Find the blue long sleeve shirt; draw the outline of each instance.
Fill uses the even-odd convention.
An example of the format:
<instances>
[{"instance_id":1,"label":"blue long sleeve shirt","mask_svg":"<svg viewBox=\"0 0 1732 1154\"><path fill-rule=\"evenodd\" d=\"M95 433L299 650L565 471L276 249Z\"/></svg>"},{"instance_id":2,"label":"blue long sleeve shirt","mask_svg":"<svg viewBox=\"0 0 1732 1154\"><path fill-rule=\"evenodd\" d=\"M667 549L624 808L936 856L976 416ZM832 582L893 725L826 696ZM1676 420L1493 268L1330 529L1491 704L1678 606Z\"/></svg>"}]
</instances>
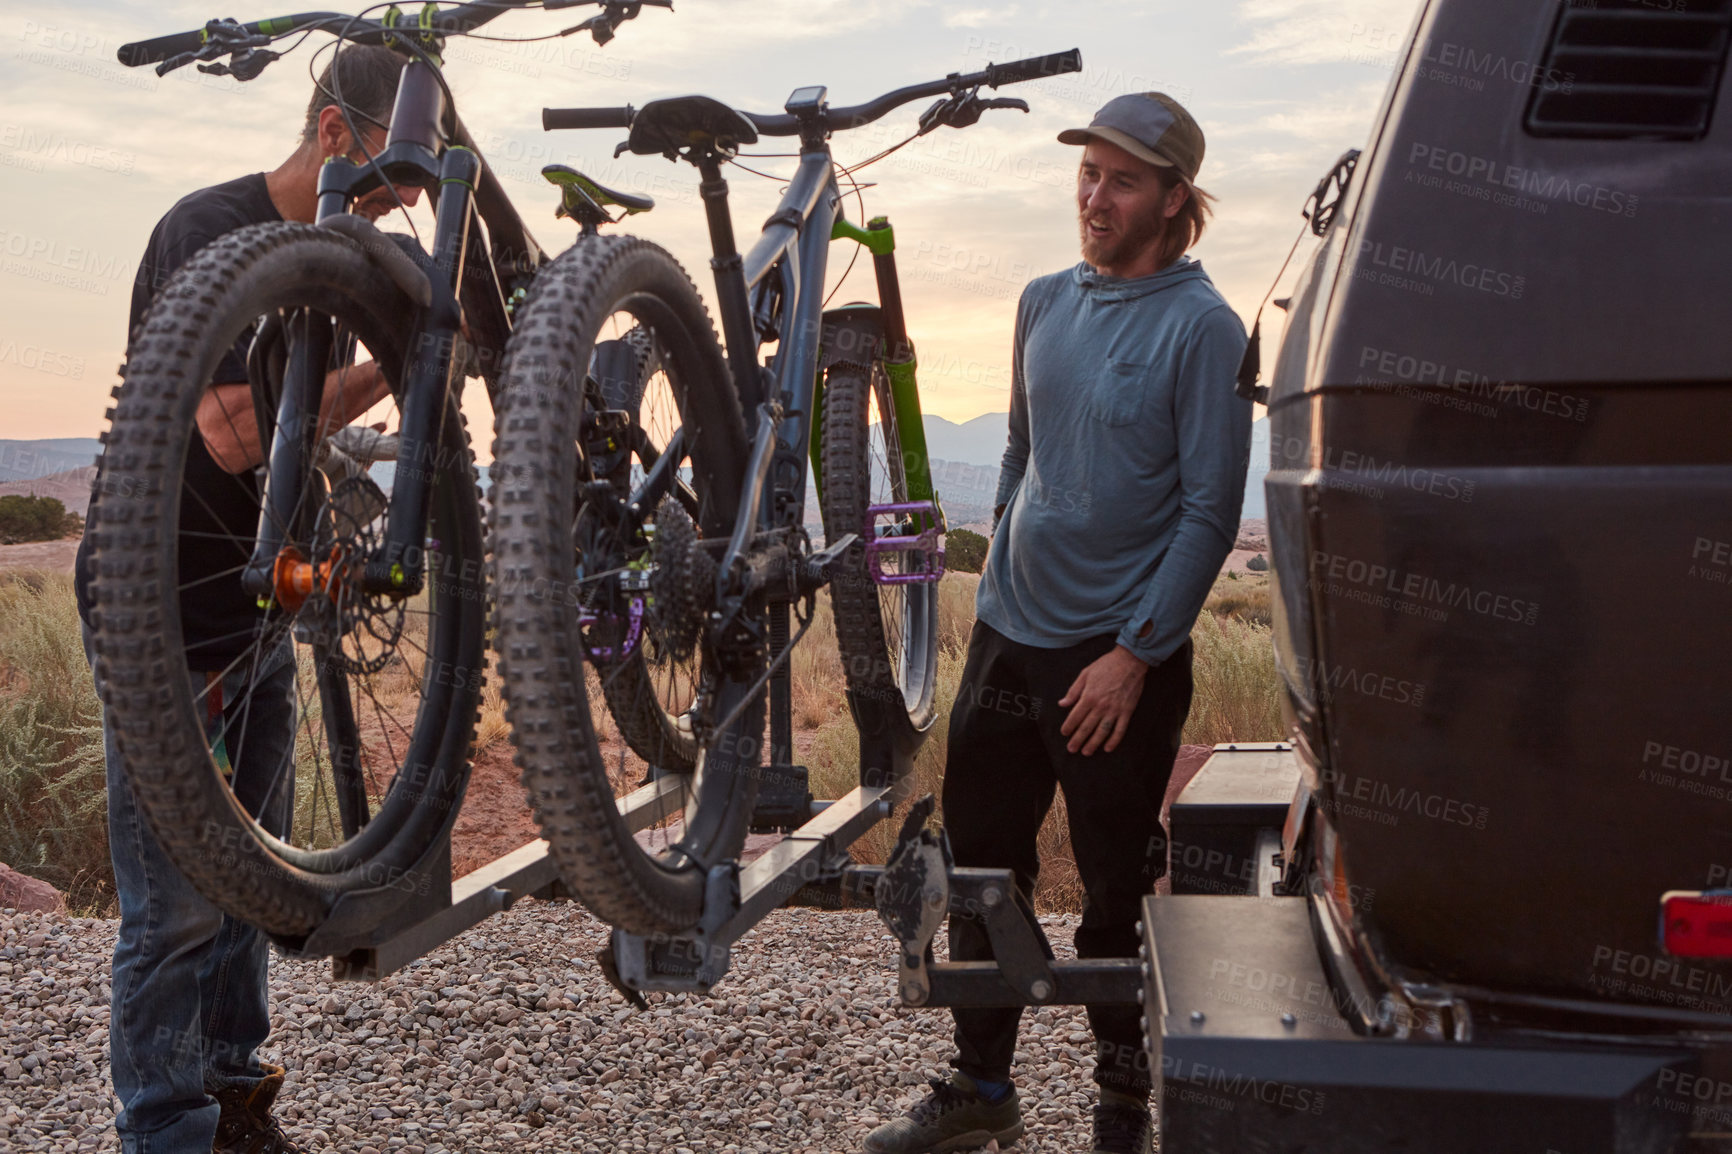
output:
<instances>
[{"instance_id":1,"label":"blue long sleeve shirt","mask_svg":"<svg viewBox=\"0 0 1732 1154\"><path fill-rule=\"evenodd\" d=\"M1241 322L1194 259L1185 258L1151 276L1124 280L1101 275L1085 264L1031 281L1019 302L1014 346L1009 444L1004 454L996 503L1007 506L996 528L977 596L977 617L1015 642L1057 649L1109 632L1144 662L1159 663L1183 645L1236 538L1250 448L1251 405L1234 393L1236 376L1247 338Z\"/></svg>"}]
</instances>

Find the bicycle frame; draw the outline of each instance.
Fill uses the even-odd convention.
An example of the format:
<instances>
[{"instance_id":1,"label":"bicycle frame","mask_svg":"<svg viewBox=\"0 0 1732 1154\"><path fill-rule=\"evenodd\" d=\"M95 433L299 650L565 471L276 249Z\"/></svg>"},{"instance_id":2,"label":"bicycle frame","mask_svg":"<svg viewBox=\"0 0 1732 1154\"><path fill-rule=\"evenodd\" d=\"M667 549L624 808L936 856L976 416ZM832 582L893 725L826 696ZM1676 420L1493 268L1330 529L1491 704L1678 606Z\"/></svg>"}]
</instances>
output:
<instances>
[{"instance_id":1,"label":"bicycle frame","mask_svg":"<svg viewBox=\"0 0 1732 1154\"><path fill-rule=\"evenodd\" d=\"M808 466L816 486L823 485L819 457L822 371L837 361L881 365L889 378L909 501L933 501L912 346L907 334L894 258L894 232L881 217L864 230L845 221L830 148L821 135L804 139L798 167L779 205L748 254L735 251L726 187L717 157L700 157L701 191L709 221L719 310L729 359L754 448L738 508L753 512L740 518L718 568L717 603L726 619L740 614L748 592L740 581L749 547L764 534L797 528L804 518ZM860 731L861 785L895 790L905 780L916 748L891 741L895 728L879 716L904 705L850 694L850 703ZM823 293L830 246L835 239L855 240L872 250L881 304L824 310ZM775 757L793 760L790 688L785 665L771 681L771 750ZM788 601L771 600L770 642L775 653L789 644ZM773 373L758 366L759 349L770 338L778 341ZM936 612L924 597L908 607L913 614Z\"/></svg>"}]
</instances>

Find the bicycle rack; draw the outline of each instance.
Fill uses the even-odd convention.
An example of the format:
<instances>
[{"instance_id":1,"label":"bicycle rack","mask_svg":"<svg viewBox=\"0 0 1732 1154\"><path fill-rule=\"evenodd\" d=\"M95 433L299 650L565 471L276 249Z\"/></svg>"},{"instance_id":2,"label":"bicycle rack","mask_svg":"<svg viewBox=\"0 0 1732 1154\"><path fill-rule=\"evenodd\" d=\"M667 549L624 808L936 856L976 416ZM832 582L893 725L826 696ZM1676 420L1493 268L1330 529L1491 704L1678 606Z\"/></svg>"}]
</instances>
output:
<instances>
[{"instance_id":1,"label":"bicycle rack","mask_svg":"<svg viewBox=\"0 0 1732 1154\"><path fill-rule=\"evenodd\" d=\"M874 909L899 943L899 996L907 1006L997 1006L1133 1003L1143 980L1135 959L1057 961L1009 870L956 868L939 834L925 828L936 804L929 795L914 804L887 866L855 865L848 848L907 798L915 749L899 747L875 713L880 702L849 697L860 733L861 785L836 800L813 800L805 766L764 765L750 829L783 832L783 838L750 863L726 862L710 868L699 926L689 934L648 937L615 930L600 960L604 974L636 1005L647 991L708 992L729 970L732 944L773 910L783 906ZM336 980L378 981L525 897L569 898L545 841L533 841L460 878L452 880L449 831L406 876L420 878L422 887L404 902L402 879L341 898L328 919L302 942L278 942L294 957L331 956ZM934 500L871 505L865 525L869 571L882 584L932 583L943 573L943 515ZM654 770L650 781L616 802L629 831L639 834L685 811L687 776ZM996 961L937 963L930 944L947 915L973 918L983 923ZM791 704L786 693L770 694L779 749L791 749ZM881 558L892 553L914 561L901 571L886 572ZM876 521L887 514L900 520L878 537Z\"/></svg>"}]
</instances>

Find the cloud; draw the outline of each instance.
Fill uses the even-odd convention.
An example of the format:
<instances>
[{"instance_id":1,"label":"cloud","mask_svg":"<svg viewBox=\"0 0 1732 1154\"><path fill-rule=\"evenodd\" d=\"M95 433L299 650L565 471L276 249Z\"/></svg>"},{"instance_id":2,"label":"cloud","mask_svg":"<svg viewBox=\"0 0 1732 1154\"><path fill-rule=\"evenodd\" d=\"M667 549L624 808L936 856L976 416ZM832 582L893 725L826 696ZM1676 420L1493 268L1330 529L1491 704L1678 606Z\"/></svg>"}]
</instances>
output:
<instances>
[{"instance_id":1,"label":"cloud","mask_svg":"<svg viewBox=\"0 0 1732 1154\"><path fill-rule=\"evenodd\" d=\"M947 14L944 19L944 26L949 27L978 28L1015 16L1015 6L1000 11L984 8L974 8L958 10Z\"/></svg>"},{"instance_id":2,"label":"cloud","mask_svg":"<svg viewBox=\"0 0 1732 1154\"><path fill-rule=\"evenodd\" d=\"M1419 4L1418 0L1242 0L1237 13L1239 22L1249 29L1249 38L1229 51L1249 57L1254 63L1290 65L1337 64L1392 54L1402 43Z\"/></svg>"}]
</instances>

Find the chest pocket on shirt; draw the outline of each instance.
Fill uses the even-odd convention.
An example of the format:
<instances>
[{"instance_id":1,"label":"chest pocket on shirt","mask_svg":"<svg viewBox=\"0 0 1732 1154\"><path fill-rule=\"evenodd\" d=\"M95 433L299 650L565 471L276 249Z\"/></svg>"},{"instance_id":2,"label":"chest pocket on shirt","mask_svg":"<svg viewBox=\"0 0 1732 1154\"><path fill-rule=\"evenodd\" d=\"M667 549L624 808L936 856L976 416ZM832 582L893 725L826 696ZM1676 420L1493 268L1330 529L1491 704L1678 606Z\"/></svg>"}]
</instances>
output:
<instances>
[{"instance_id":1,"label":"chest pocket on shirt","mask_svg":"<svg viewBox=\"0 0 1732 1154\"><path fill-rule=\"evenodd\" d=\"M1149 365L1110 356L1091 396L1088 409L1091 416L1107 425L1120 426L1133 423L1141 416L1150 385Z\"/></svg>"}]
</instances>

